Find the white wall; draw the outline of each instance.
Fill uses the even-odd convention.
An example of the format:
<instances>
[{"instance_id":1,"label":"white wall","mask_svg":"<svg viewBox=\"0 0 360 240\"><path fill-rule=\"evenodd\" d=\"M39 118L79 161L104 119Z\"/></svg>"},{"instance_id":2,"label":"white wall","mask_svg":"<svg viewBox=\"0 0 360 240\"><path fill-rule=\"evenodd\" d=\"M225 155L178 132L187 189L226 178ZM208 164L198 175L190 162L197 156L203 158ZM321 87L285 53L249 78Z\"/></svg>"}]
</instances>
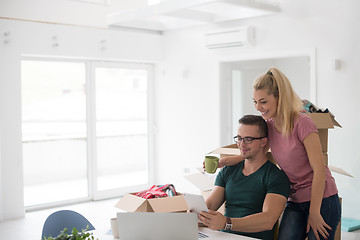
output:
<instances>
[{"instance_id":1,"label":"white wall","mask_svg":"<svg viewBox=\"0 0 360 240\"><path fill-rule=\"evenodd\" d=\"M110 0L108 4L95 4L90 2L78 0L30 0L32 1L24 0L0 0L0 17L15 19L20 19L43 22L67 24L81 26L88 26L106 28L107 26L107 15L121 11L147 5L147 0L133 0L129 1L119 0Z\"/></svg>"},{"instance_id":2,"label":"white wall","mask_svg":"<svg viewBox=\"0 0 360 240\"><path fill-rule=\"evenodd\" d=\"M21 94L20 63L22 55L36 55L111 60L144 62L153 63L161 61L163 57L162 39L160 35L139 33L134 33L112 30L37 23L0 19L0 54L0 117L1 121L0 130L0 150L1 169L0 190L0 217L4 219L20 217L24 215L23 200L22 146L21 139ZM53 47L54 42L58 43L58 47ZM3 35L8 32L8 36ZM106 43L101 43L104 39ZM56 36L57 40L52 39Z\"/></svg>"},{"instance_id":3,"label":"white wall","mask_svg":"<svg viewBox=\"0 0 360 240\"><path fill-rule=\"evenodd\" d=\"M250 24L256 27L257 47L228 50L226 54L237 56L252 54L256 55L268 52L316 48L317 56L317 98L319 107L328 107L344 127L331 130L329 136L329 162L343 168L356 177L352 178L334 174L340 194L343 198L343 216L360 219L360 210L357 203L360 198L360 154L357 150L359 143L360 128L357 123L360 116L357 106L358 100L357 96L360 85L358 78L358 64L360 60L360 32L357 26L360 19L357 13L360 3L356 0L302 0L280 0L282 12L277 15L199 28L167 32L163 37L151 35L83 28L0 20L0 95L1 169L0 192L2 200L3 218L23 216L22 202L21 135L20 68L19 63L21 53L123 59L146 61L163 61L156 70L157 76L155 83L155 117L156 121L155 156L158 183L173 183L178 187L178 191L197 191L192 185L182 178L185 168L202 167L203 156L221 144L220 135L223 130L221 111L223 98L221 90L219 55L205 48L202 33L223 27L236 27ZM335 58L341 59L342 67L337 71L331 70L331 61ZM101 52L99 43L103 38L107 39L107 52ZM52 38L56 34L60 42L59 48L52 48ZM10 31L10 44L3 44L5 31Z\"/></svg>"},{"instance_id":4,"label":"white wall","mask_svg":"<svg viewBox=\"0 0 360 240\"><path fill-rule=\"evenodd\" d=\"M203 158L206 153L220 145L219 138L221 131L225 131L224 127L218 125L221 121L219 101L222 97L220 92L219 65L218 59L223 58L224 54L235 55L258 55L266 52L316 48L316 58L317 95L318 107L329 108L334 114L343 127L329 130L329 160L330 164L341 167L353 175L354 179L333 172L337 183L340 195L343 199L343 216L360 219L360 211L358 204L360 197L360 152L358 152L360 129L359 122L360 113L357 109L360 84L358 77L360 57L360 31L356 24L360 22L358 13L360 2L356 0L335 1L321 0L288 1L282 0L281 4L282 12L278 15L192 29L168 32L165 36L166 40L166 72L159 81L157 96L158 111L157 159L163 171L160 180L167 182L171 180L178 182L181 186L188 187L186 181L177 180L176 175L182 175L181 168L185 166L201 166ZM203 33L223 27L238 27L252 24L256 30L257 45L253 48L227 50L219 54L206 49L202 40ZM331 63L335 58L340 59L342 64L341 68L336 71L331 68ZM170 134L177 137L170 140Z\"/></svg>"}]
</instances>

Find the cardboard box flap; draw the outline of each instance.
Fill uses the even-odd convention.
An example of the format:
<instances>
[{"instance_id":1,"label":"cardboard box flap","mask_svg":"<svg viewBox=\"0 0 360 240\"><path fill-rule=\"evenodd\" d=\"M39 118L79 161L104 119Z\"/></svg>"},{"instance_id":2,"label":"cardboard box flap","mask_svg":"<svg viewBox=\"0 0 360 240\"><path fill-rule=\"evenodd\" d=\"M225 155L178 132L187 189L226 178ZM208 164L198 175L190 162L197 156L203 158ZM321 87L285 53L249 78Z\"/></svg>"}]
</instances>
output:
<instances>
[{"instance_id":1,"label":"cardboard box flap","mask_svg":"<svg viewBox=\"0 0 360 240\"><path fill-rule=\"evenodd\" d=\"M174 212L187 211L188 207L184 198L183 195L179 195L177 196L162 198L149 199L148 201L154 212Z\"/></svg>"},{"instance_id":2,"label":"cardboard box flap","mask_svg":"<svg viewBox=\"0 0 360 240\"><path fill-rule=\"evenodd\" d=\"M126 194L117 202L118 203L114 206L120 209L124 210L128 212L136 212L139 208L141 209L146 208L146 199L141 198L136 196L132 194Z\"/></svg>"},{"instance_id":3,"label":"cardboard box flap","mask_svg":"<svg viewBox=\"0 0 360 240\"><path fill-rule=\"evenodd\" d=\"M186 179L192 183L202 191L210 191L213 187L213 180L212 180L207 176L203 173L193 173L195 174L191 174L184 176Z\"/></svg>"},{"instance_id":4,"label":"cardboard box flap","mask_svg":"<svg viewBox=\"0 0 360 240\"><path fill-rule=\"evenodd\" d=\"M212 154L217 154L234 155L240 155L239 149L237 148L231 148L221 147L223 148L219 148L209 153Z\"/></svg>"},{"instance_id":5,"label":"cardboard box flap","mask_svg":"<svg viewBox=\"0 0 360 240\"><path fill-rule=\"evenodd\" d=\"M235 143L233 144L228 145L221 147L224 148L238 148L237 144Z\"/></svg>"},{"instance_id":6,"label":"cardboard box flap","mask_svg":"<svg viewBox=\"0 0 360 240\"><path fill-rule=\"evenodd\" d=\"M334 128L334 126L342 127L341 126L335 119L334 116L330 113L306 113L309 115L316 125L318 129L323 129Z\"/></svg>"},{"instance_id":7,"label":"cardboard box flap","mask_svg":"<svg viewBox=\"0 0 360 240\"><path fill-rule=\"evenodd\" d=\"M230 144L214 150L208 153L211 154L216 154L233 155L240 155L240 150L238 148L237 144Z\"/></svg>"},{"instance_id":8,"label":"cardboard box flap","mask_svg":"<svg viewBox=\"0 0 360 240\"><path fill-rule=\"evenodd\" d=\"M338 167L333 166L329 165L328 166L329 170L334 172L338 172L337 173L351 177L353 177L353 176L344 170Z\"/></svg>"}]
</instances>

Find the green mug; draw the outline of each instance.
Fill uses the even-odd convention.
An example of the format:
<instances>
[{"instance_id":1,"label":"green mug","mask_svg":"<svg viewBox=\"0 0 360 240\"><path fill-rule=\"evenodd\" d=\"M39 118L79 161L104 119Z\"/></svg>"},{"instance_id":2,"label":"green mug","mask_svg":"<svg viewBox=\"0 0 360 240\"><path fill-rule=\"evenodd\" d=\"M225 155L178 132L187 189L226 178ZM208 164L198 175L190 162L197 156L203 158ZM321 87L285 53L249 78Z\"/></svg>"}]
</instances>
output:
<instances>
[{"instance_id":1,"label":"green mug","mask_svg":"<svg viewBox=\"0 0 360 240\"><path fill-rule=\"evenodd\" d=\"M217 169L219 162L219 158L215 156L205 156L205 171L208 173L215 173Z\"/></svg>"}]
</instances>

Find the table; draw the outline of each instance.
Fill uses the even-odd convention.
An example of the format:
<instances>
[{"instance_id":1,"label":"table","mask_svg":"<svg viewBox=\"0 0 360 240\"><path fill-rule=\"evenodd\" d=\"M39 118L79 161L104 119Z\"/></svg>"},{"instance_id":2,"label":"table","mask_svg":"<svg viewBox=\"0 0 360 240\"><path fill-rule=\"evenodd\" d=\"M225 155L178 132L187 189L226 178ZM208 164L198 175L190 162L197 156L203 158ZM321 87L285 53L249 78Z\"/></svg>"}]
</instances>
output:
<instances>
[{"instance_id":1,"label":"table","mask_svg":"<svg viewBox=\"0 0 360 240\"><path fill-rule=\"evenodd\" d=\"M208 238L202 238L205 240L254 240L255 238L248 237L234 234L227 233L219 231L214 231L208 228L204 227L199 227L199 231L209 236ZM109 230L99 229L97 230L90 231L94 234L92 235L99 240L119 240L118 238L114 238L113 235L109 234Z\"/></svg>"},{"instance_id":2,"label":"table","mask_svg":"<svg viewBox=\"0 0 360 240\"><path fill-rule=\"evenodd\" d=\"M247 240L256 239L254 238L248 237L240 235L227 233L225 232L218 231L214 231L206 227L199 227L199 231L205 234L211 236L208 238L204 238L204 240L218 240L222 239L231 240Z\"/></svg>"}]
</instances>

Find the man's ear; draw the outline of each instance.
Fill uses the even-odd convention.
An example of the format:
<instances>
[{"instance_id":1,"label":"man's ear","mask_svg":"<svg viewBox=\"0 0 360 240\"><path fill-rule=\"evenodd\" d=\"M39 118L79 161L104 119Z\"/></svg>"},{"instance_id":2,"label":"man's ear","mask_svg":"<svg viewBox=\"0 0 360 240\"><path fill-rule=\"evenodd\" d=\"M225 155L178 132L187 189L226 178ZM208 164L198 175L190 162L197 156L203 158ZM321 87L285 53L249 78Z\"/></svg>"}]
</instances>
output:
<instances>
[{"instance_id":1,"label":"man's ear","mask_svg":"<svg viewBox=\"0 0 360 240\"><path fill-rule=\"evenodd\" d=\"M266 147L264 146L268 145L268 138L266 137L261 139L262 141L262 147Z\"/></svg>"}]
</instances>

